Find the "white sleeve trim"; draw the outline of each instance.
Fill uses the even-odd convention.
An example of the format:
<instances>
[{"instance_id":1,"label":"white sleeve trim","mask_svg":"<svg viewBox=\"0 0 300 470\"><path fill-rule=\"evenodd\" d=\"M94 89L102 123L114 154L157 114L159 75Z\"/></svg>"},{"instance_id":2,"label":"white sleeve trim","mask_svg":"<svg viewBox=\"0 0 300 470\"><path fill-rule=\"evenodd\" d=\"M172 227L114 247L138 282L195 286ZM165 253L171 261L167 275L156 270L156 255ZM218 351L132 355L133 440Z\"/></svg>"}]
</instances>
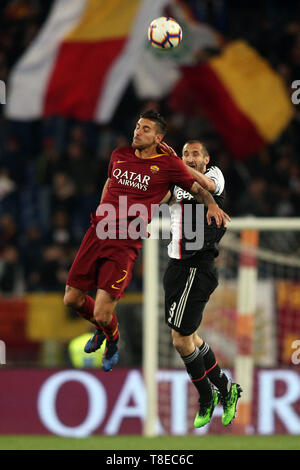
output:
<instances>
[{"instance_id":1,"label":"white sleeve trim","mask_svg":"<svg viewBox=\"0 0 300 470\"><path fill-rule=\"evenodd\" d=\"M223 191L225 186L225 182L224 177L221 171L218 167L214 166L211 166L205 174L205 176L206 176L214 181L216 185L216 190L212 193L215 195L219 196Z\"/></svg>"}]
</instances>

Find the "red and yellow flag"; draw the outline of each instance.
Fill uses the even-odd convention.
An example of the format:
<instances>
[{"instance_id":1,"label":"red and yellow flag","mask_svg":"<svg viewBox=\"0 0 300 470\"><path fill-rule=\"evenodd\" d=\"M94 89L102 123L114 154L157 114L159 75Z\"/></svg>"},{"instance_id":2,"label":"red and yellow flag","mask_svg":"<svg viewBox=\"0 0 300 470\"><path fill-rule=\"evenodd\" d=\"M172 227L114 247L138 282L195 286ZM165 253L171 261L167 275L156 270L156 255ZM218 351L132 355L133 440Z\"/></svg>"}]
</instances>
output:
<instances>
[{"instance_id":1,"label":"red and yellow flag","mask_svg":"<svg viewBox=\"0 0 300 470\"><path fill-rule=\"evenodd\" d=\"M51 75L46 94L44 108L44 115L58 114L71 116L84 120L91 119L98 114L101 98L105 88L105 82L109 71L118 56L122 53L133 26L134 21L140 6L140 0L131 0L127 2L120 0L88 0L85 11L78 25L70 33L61 44L56 62Z\"/></svg>"},{"instance_id":2,"label":"red and yellow flag","mask_svg":"<svg viewBox=\"0 0 300 470\"><path fill-rule=\"evenodd\" d=\"M173 108L188 113L194 114L200 111L204 113L224 140L226 145L236 158L243 158L260 150L264 145L274 142L291 120L294 114L294 110L285 86L282 79L260 55L244 41L233 41L226 46L221 54L204 63L195 66L183 67L183 75L173 91L170 102Z\"/></svg>"},{"instance_id":3,"label":"red and yellow flag","mask_svg":"<svg viewBox=\"0 0 300 470\"><path fill-rule=\"evenodd\" d=\"M129 81L133 76L147 37L147 28L154 17L161 15L165 0L158 0L154 3L147 0L74 0L67 2L63 0L56 0L47 21L36 38L15 67L10 77L6 112L7 118L27 120L53 115L60 115L85 120L91 120L102 123L109 122Z\"/></svg>"}]
</instances>

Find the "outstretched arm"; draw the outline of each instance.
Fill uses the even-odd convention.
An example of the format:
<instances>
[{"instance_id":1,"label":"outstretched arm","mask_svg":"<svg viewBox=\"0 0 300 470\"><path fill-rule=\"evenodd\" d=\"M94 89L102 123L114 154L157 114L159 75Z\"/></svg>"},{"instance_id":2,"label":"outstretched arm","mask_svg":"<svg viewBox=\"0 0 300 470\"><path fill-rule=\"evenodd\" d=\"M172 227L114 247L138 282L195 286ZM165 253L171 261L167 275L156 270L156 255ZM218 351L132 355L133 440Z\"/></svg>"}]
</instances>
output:
<instances>
[{"instance_id":1,"label":"outstretched arm","mask_svg":"<svg viewBox=\"0 0 300 470\"><path fill-rule=\"evenodd\" d=\"M189 191L199 203L204 203L208 208L207 214L206 218L209 225L211 224L211 217L215 218L216 223L219 228L222 225L226 226L226 218L229 222L231 220L228 214L225 213L216 203L213 197L210 193L208 187L206 190L201 183L202 182L206 186L213 187L208 181L204 181L200 179L202 175L195 170L191 168L186 166L186 168L194 179L196 180L193 184ZM161 150L167 153L172 156L177 156L176 152L169 146L164 142L159 144ZM213 181L214 187L213 192L215 189L215 184ZM208 180L210 178L205 178Z\"/></svg>"},{"instance_id":2,"label":"outstretched arm","mask_svg":"<svg viewBox=\"0 0 300 470\"><path fill-rule=\"evenodd\" d=\"M219 228L222 225L226 226L226 218L229 222L231 220L228 214L227 214L221 209L219 207L216 203L212 195L205 189L196 182L194 182L190 190L190 192L194 197L197 201L197 202L205 204L208 208L207 215L207 221L210 226L211 222L211 217L215 218L216 223Z\"/></svg>"},{"instance_id":3,"label":"outstretched arm","mask_svg":"<svg viewBox=\"0 0 300 470\"><path fill-rule=\"evenodd\" d=\"M186 166L186 168L190 174L199 184L201 186L206 189L212 193L216 191L216 184L214 180L208 177L192 168L188 166ZM170 155L175 156L177 156L176 151L175 153L174 149L164 142L163 141L160 145L161 150L162 150Z\"/></svg>"},{"instance_id":4,"label":"outstretched arm","mask_svg":"<svg viewBox=\"0 0 300 470\"><path fill-rule=\"evenodd\" d=\"M214 193L216 190L216 184L214 180L188 166L186 166L187 169L191 175L201 186L209 191L209 192Z\"/></svg>"}]
</instances>

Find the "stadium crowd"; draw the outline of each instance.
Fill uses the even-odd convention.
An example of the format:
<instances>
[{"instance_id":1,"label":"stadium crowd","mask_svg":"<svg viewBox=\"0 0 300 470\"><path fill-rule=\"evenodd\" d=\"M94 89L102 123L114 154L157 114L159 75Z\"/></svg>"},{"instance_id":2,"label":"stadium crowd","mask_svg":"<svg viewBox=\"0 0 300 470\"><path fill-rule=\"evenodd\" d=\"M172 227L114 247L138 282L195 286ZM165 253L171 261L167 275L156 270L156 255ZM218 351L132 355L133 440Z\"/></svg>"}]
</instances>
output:
<instances>
[{"instance_id":1,"label":"stadium crowd","mask_svg":"<svg viewBox=\"0 0 300 470\"><path fill-rule=\"evenodd\" d=\"M89 225L89 215L98 205L103 184L106 180L109 157L115 147L130 143L135 122L140 112L150 106L159 109L167 118L169 131L166 141L180 153L182 145L187 139L200 138L205 142L211 154L211 163L220 167L225 175L227 194L226 212L233 216L300 216L300 165L298 155L300 144L300 106L295 106L296 114L292 122L276 142L244 161L234 160L207 121L193 118L187 120L168 108L167 100L159 102L140 102L136 96L132 84L130 84L110 125L101 126L91 122L79 122L57 116L33 122L8 121L3 114L3 105L0 111L0 293L5 294L24 292L60 291L64 289L67 274L82 237ZM300 78L300 20L300 3L279 1L247 1L243 2L222 0L195 2L189 0L189 4L197 18L217 28L228 38L244 37L266 58L283 77L292 94L291 83ZM46 17L52 2L37 0L7 0L1 2L0 21L0 79L7 83L9 74L14 64L34 38ZM142 290L141 264L138 262L130 290Z\"/></svg>"}]
</instances>

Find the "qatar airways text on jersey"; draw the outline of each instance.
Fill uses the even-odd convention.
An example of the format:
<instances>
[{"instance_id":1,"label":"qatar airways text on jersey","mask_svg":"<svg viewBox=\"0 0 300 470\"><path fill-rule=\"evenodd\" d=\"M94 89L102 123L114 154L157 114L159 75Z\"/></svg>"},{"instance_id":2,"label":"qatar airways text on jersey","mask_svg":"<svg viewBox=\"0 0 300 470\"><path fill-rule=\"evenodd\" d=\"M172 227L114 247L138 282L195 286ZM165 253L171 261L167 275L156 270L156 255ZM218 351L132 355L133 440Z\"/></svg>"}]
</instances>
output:
<instances>
[{"instance_id":1,"label":"qatar airways text on jersey","mask_svg":"<svg viewBox=\"0 0 300 470\"><path fill-rule=\"evenodd\" d=\"M146 175L142 175L142 174L127 170L123 171L119 168L115 168L112 174L118 181L118 184L120 184L124 186L128 186L139 189L144 191L148 191L150 176Z\"/></svg>"}]
</instances>

